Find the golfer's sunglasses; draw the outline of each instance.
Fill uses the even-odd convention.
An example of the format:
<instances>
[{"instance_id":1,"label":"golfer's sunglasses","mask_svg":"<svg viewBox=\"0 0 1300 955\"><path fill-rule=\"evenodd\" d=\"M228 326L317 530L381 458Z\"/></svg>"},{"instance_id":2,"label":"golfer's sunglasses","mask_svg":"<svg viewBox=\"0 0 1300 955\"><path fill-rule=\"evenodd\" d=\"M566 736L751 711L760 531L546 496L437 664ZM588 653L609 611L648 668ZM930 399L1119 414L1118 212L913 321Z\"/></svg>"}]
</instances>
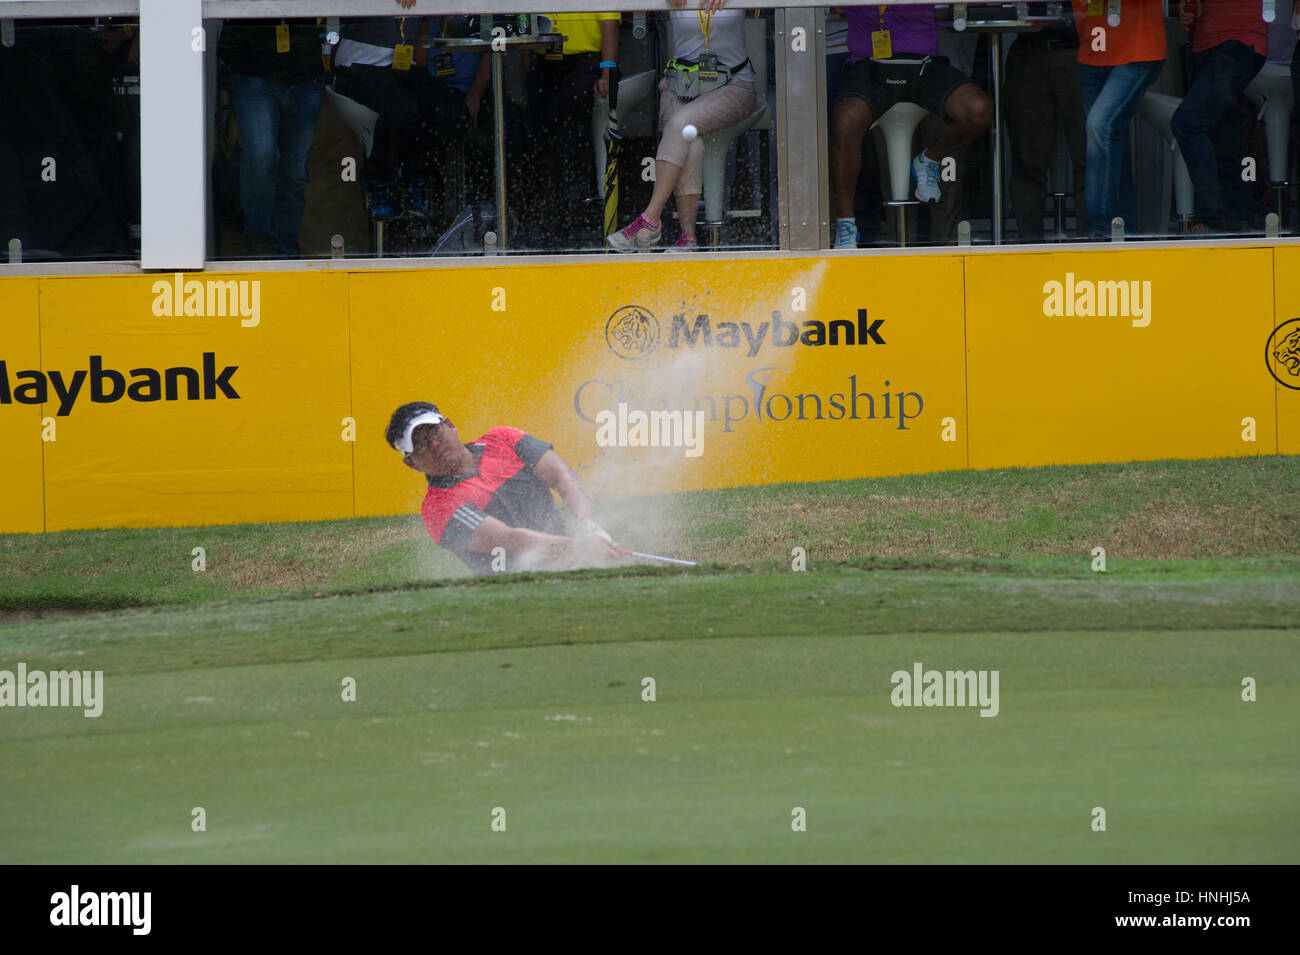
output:
<instances>
[{"instance_id":1,"label":"golfer's sunglasses","mask_svg":"<svg viewBox=\"0 0 1300 955\"><path fill-rule=\"evenodd\" d=\"M421 424L417 427L416 431L426 427L430 427L434 430L430 434L428 439L430 443L437 440L439 434L445 421L434 424L430 423ZM409 460L412 454L417 452L414 450L403 454L403 461ZM412 443L415 444L415 432L412 432Z\"/></svg>"}]
</instances>

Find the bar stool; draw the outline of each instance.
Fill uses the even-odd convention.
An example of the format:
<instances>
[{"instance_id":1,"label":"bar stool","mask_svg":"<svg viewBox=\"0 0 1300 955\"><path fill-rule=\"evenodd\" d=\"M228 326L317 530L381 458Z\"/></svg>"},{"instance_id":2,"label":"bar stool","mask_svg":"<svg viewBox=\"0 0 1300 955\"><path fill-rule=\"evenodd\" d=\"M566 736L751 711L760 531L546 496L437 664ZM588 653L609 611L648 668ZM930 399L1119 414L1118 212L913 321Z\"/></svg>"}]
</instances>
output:
<instances>
[{"instance_id":1,"label":"bar stool","mask_svg":"<svg viewBox=\"0 0 1300 955\"><path fill-rule=\"evenodd\" d=\"M910 197L912 150L913 139L916 128L929 112L915 103L899 102L883 113L872 125L872 129L879 128L886 142L886 157L889 169L891 198L882 203L887 208L893 208L896 213L899 247L906 246L906 210L910 207L921 205L920 201Z\"/></svg>"},{"instance_id":2,"label":"bar stool","mask_svg":"<svg viewBox=\"0 0 1300 955\"><path fill-rule=\"evenodd\" d=\"M1148 91L1144 96L1138 111L1148 123L1165 138L1173 154L1175 209L1180 225L1180 232L1187 234L1193 216L1194 200L1193 188L1189 172L1171 125L1172 117L1183 99L1164 94Z\"/></svg>"},{"instance_id":3,"label":"bar stool","mask_svg":"<svg viewBox=\"0 0 1300 955\"><path fill-rule=\"evenodd\" d=\"M704 149L702 176L704 211L704 224L709 230L711 247L716 248L720 245L722 227L726 218L725 186L726 162L731 142L752 131L767 131L771 126L771 115L767 105L767 64L766 22L762 19L746 17L744 22L746 51L754 77L756 107L751 114L727 129L705 133L702 137Z\"/></svg>"},{"instance_id":4,"label":"bar stool","mask_svg":"<svg viewBox=\"0 0 1300 955\"><path fill-rule=\"evenodd\" d=\"M1290 184L1287 180L1290 128L1294 97L1290 67L1285 63L1267 62L1245 90L1245 94L1260 107L1259 117L1264 119L1268 148L1270 186L1275 198L1275 210L1282 219L1285 197Z\"/></svg>"},{"instance_id":5,"label":"bar stool","mask_svg":"<svg viewBox=\"0 0 1300 955\"><path fill-rule=\"evenodd\" d=\"M1066 199L1074 195L1072 185L1072 159L1067 138L1063 129L1058 123L1055 151L1052 164L1049 169L1050 190L1046 196L1053 201L1056 241L1061 242L1067 241L1065 205ZM1076 222L1080 212L1076 207Z\"/></svg>"}]
</instances>

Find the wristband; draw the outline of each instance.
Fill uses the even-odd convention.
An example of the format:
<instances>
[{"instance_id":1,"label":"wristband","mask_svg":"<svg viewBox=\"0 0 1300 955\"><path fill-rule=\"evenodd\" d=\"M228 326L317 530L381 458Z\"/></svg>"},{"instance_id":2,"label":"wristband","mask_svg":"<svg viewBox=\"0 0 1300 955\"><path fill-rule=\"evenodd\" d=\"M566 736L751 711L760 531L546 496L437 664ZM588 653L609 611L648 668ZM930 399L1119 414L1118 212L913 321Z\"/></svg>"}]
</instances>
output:
<instances>
[{"instance_id":1,"label":"wristband","mask_svg":"<svg viewBox=\"0 0 1300 955\"><path fill-rule=\"evenodd\" d=\"M603 69L605 68L616 69L618 64L614 61L600 61L599 67Z\"/></svg>"}]
</instances>

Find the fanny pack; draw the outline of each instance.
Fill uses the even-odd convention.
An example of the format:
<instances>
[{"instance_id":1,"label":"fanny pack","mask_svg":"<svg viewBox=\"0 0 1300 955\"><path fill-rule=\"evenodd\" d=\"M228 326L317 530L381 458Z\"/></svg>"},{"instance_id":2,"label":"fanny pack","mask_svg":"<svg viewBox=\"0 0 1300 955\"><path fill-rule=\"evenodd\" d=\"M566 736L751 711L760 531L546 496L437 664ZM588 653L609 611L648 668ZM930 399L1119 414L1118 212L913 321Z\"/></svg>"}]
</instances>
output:
<instances>
[{"instance_id":1,"label":"fanny pack","mask_svg":"<svg viewBox=\"0 0 1300 955\"><path fill-rule=\"evenodd\" d=\"M679 100L688 101L695 99L700 95L720 88L728 83L732 76L739 72L750 63L748 59L738 66L731 68L719 65L714 69L704 69L698 61L682 58L672 58L667 63L665 72L668 88Z\"/></svg>"}]
</instances>

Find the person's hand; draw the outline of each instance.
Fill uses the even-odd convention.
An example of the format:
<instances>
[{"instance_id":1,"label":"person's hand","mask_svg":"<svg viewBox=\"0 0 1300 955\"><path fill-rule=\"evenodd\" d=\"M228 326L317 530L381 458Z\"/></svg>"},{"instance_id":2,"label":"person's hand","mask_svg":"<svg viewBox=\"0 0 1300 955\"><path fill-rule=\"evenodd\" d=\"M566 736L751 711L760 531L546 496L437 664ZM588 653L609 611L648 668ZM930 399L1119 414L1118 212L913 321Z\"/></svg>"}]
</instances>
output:
<instances>
[{"instance_id":1,"label":"person's hand","mask_svg":"<svg viewBox=\"0 0 1300 955\"><path fill-rule=\"evenodd\" d=\"M476 128L482 100L482 94L471 91L466 94L465 103L467 109L471 117L471 128Z\"/></svg>"},{"instance_id":2,"label":"person's hand","mask_svg":"<svg viewBox=\"0 0 1300 955\"><path fill-rule=\"evenodd\" d=\"M1180 25L1187 31L1191 30L1198 16L1198 12L1196 8L1196 0L1181 0L1179 7L1179 13L1178 17Z\"/></svg>"},{"instance_id":3,"label":"person's hand","mask_svg":"<svg viewBox=\"0 0 1300 955\"><path fill-rule=\"evenodd\" d=\"M725 4L725 0L700 0L699 6L699 10L706 13L714 13L722 10ZM669 0L669 5L677 10L687 5L688 0Z\"/></svg>"},{"instance_id":4,"label":"person's hand","mask_svg":"<svg viewBox=\"0 0 1300 955\"><path fill-rule=\"evenodd\" d=\"M396 0L397 4L404 9L409 9L415 6L416 0Z\"/></svg>"},{"instance_id":5,"label":"person's hand","mask_svg":"<svg viewBox=\"0 0 1300 955\"><path fill-rule=\"evenodd\" d=\"M609 68L603 68L600 76L594 84L593 89L597 98L608 98L610 85L609 72Z\"/></svg>"}]
</instances>

